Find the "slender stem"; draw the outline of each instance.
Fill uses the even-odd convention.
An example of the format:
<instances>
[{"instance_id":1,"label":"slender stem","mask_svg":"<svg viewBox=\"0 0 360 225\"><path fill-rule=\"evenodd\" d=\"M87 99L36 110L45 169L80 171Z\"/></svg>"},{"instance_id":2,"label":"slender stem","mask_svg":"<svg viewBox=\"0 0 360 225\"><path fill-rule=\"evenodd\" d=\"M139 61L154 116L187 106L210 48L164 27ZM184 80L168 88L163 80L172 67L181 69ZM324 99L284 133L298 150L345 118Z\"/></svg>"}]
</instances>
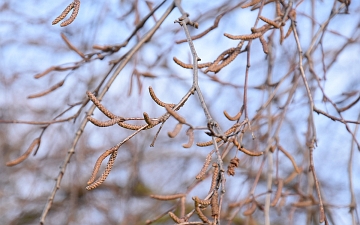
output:
<instances>
[{"instance_id":1,"label":"slender stem","mask_svg":"<svg viewBox=\"0 0 360 225\"><path fill-rule=\"evenodd\" d=\"M353 165L354 145L354 137L351 143L351 148L348 165L349 186L350 194L351 194L350 211L352 219L352 225L356 225L356 218L359 223L359 218L357 218L358 214L357 212L356 197L354 192L353 183L353 175L352 171L353 169ZM354 136L356 136L359 127L357 124L354 131ZM360 120L360 115L359 118Z\"/></svg>"},{"instance_id":2,"label":"slender stem","mask_svg":"<svg viewBox=\"0 0 360 225\"><path fill-rule=\"evenodd\" d=\"M302 77L307 93L309 99L310 109L310 120L312 128L312 139L316 144L316 129L314 120L313 115L314 107L314 103L310 88L309 87L306 77L305 72L303 66L303 53L299 39L296 28L296 22L292 20L291 23L292 28L294 33L294 35L296 42L299 54L299 65L300 73Z\"/></svg>"}]
</instances>

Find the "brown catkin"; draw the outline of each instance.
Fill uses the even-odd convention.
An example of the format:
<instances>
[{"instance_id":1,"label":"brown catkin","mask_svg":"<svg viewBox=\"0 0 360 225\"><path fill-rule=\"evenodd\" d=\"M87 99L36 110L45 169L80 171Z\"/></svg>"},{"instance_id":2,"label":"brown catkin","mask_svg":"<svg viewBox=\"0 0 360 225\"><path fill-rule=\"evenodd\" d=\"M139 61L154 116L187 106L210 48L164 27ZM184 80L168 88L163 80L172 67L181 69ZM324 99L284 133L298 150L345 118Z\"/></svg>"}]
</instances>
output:
<instances>
[{"instance_id":1,"label":"brown catkin","mask_svg":"<svg viewBox=\"0 0 360 225\"><path fill-rule=\"evenodd\" d=\"M64 19L74 6L74 2L70 3L60 15L55 19L54 20L53 22L52 20L52 25L54 25L58 23L59 22Z\"/></svg>"},{"instance_id":2,"label":"brown catkin","mask_svg":"<svg viewBox=\"0 0 360 225\"><path fill-rule=\"evenodd\" d=\"M44 96L61 87L62 87L63 83L64 85L65 79L63 80L58 83L54 85L48 89L42 92L36 94L30 95L28 97L29 99L34 98L36 98Z\"/></svg>"},{"instance_id":3,"label":"brown catkin","mask_svg":"<svg viewBox=\"0 0 360 225\"><path fill-rule=\"evenodd\" d=\"M304 207L311 206L315 204L312 200L308 200L306 201L301 201L294 203L290 204L294 207Z\"/></svg>"},{"instance_id":4,"label":"brown catkin","mask_svg":"<svg viewBox=\"0 0 360 225\"><path fill-rule=\"evenodd\" d=\"M72 13L69 19L66 20L61 23L60 26L63 27L68 25L72 23L75 19L79 11L80 5L80 0L74 0L73 12Z\"/></svg>"},{"instance_id":5,"label":"brown catkin","mask_svg":"<svg viewBox=\"0 0 360 225\"><path fill-rule=\"evenodd\" d=\"M211 200L210 199L208 200L203 200L199 198L196 196L195 195L192 199L199 204L201 204L202 207L205 207L211 204Z\"/></svg>"},{"instance_id":6,"label":"brown catkin","mask_svg":"<svg viewBox=\"0 0 360 225\"><path fill-rule=\"evenodd\" d=\"M175 127L173 131L172 132L168 132L168 136L171 138L175 138L178 134L180 131L182 127L182 124L180 123L178 123Z\"/></svg>"},{"instance_id":7,"label":"brown catkin","mask_svg":"<svg viewBox=\"0 0 360 225\"><path fill-rule=\"evenodd\" d=\"M283 185L284 183L282 179L279 179L278 182L278 187L274 198L270 205L273 206L275 206L277 203L281 196Z\"/></svg>"},{"instance_id":8,"label":"brown catkin","mask_svg":"<svg viewBox=\"0 0 360 225\"><path fill-rule=\"evenodd\" d=\"M236 124L234 125L226 131L224 132L225 136L227 136L231 134L236 131L236 129L239 125L240 124ZM213 141L209 141L207 142L200 142L196 144L196 145L200 147L204 147L209 146L213 144ZM219 138L216 138L216 141L217 143L221 141L223 139Z\"/></svg>"},{"instance_id":9,"label":"brown catkin","mask_svg":"<svg viewBox=\"0 0 360 225\"><path fill-rule=\"evenodd\" d=\"M150 95L155 102L156 103L160 106L163 107L165 107L165 105L169 105L171 108L175 106L175 104L170 104L162 102L155 94L155 93L151 86L149 86L149 91Z\"/></svg>"},{"instance_id":10,"label":"brown catkin","mask_svg":"<svg viewBox=\"0 0 360 225\"><path fill-rule=\"evenodd\" d=\"M219 175L219 165L217 163L213 163L213 165L212 165L214 168L213 174L212 178L211 185L209 192L210 193L214 190L215 190L217 183Z\"/></svg>"},{"instance_id":11,"label":"brown catkin","mask_svg":"<svg viewBox=\"0 0 360 225\"><path fill-rule=\"evenodd\" d=\"M211 161L211 159L213 152L210 152L207 156L204 163L202 168L198 175L197 174L196 179L202 179L204 176L209 165Z\"/></svg>"},{"instance_id":12,"label":"brown catkin","mask_svg":"<svg viewBox=\"0 0 360 225\"><path fill-rule=\"evenodd\" d=\"M180 66L187 69L192 69L193 67L193 65L191 64L187 64L181 61L175 57L173 57L174 62Z\"/></svg>"},{"instance_id":13,"label":"brown catkin","mask_svg":"<svg viewBox=\"0 0 360 225\"><path fill-rule=\"evenodd\" d=\"M208 218L204 215L199 206L198 203L195 202L195 211L198 215L201 220L206 224L211 224L211 223Z\"/></svg>"},{"instance_id":14,"label":"brown catkin","mask_svg":"<svg viewBox=\"0 0 360 225\"><path fill-rule=\"evenodd\" d=\"M278 16L282 17L283 15L282 10L281 12L281 8L280 1L278 0L276 0L276 12L277 16Z\"/></svg>"},{"instance_id":15,"label":"brown catkin","mask_svg":"<svg viewBox=\"0 0 360 225\"><path fill-rule=\"evenodd\" d=\"M181 194L167 195L150 195L150 197L158 200L162 200L166 201L169 200L173 200L187 196L185 195L187 194L179 193Z\"/></svg>"},{"instance_id":16,"label":"brown catkin","mask_svg":"<svg viewBox=\"0 0 360 225\"><path fill-rule=\"evenodd\" d=\"M258 28L252 27L251 29L252 33L263 33L271 28L272 27L268 24L266 24Z\"/></svg>"},{"instance_id":17,"label":"brown catkin","mask_svg":"<svg viewBox=\"0 0 360 225\"><path fill-rule=\"evenodd\" d=\"M94 181L99 170L103 160L113 152L115 151L117 147L116 148L115 146L110 149L106 151L101 155L100 156L97 160L94 166L94 168L92 174L87 183L89 185L94 182Z\"/></svg>"},{"instance_id":18,"label":"brown catkin","mask_svg":"<svg viewBox=\"0 0 360 225\"><path fill-rule=\"evenodd\" d=\"M186 133L189 138L188 143L181 145L185 148L189 148L193 145L194 139L194 135L192 127L191 129L190 127Z\"/></svg>"},{"instance_id":19,"label":"brown catkin","mask_svg":"<svg viewBox=\"0 0 360 225\"><path fill-rule=\"evenodd\" d=\"M259 156L263 155L264 152L253 152L246 149L242 147L237 149L239 150L246 154L250 156Z\"/></svg>"},{"instance_id":20,"label":"brown catkin","mask_svg":"<svg viewBox=\"0 0 360 225\"><path fill-rule=\"evenodd\" d=\"M283 31L283 26L281 26L280 29L280 44L281 46L284 40L284 33L283 35L284 29Z\"/></svg>"},{"instance_id":21,"label":"brown catkin","mask_svg":"<svg viewBox=\"0 0 360 225\"><path fill-rule=\"evenodd\" d=\"M233 35L225 33L224 32L224 36L225 36L231 39L236 40L251 40L259 37L263 34L261 33L255 33L247 35Z\"/></svg>"},{"instance_id":22,"label":"brown catkin","mask_svg":"<svg viewBox=\"0 0 360 225\"><path fill-rule=\"evenodd\" d=\"M178 120L179 123L185 124L186 122L186 120L173 110L172 107L168 106L170 105L165 105L165 108L169 114L177 120Z\"/></svg>"},{"instance_id":23,"label":"brown catkin","mask_svg":"<svg viewBox=\"0 0 360 225\"><path fill-rule=\"evenodd\" d=\"M237 149L243 152L248 155L253 156L259 156L263 155L264 152L253 152L246 149L240 145L236 139L235 137L233 140L234 145L238 148Z\"/></svg>"},{"instance_id":24,"label":"brown catkin","mask_svg":"<svg viewBox=\"0 0 360 225\"><path fill-rule=\"evenodd\" d=\"M239 119L241 117L242 113L242 111L238 112L234 117L230 116L225 110L223 112L226 118L231 121L235 121Z\"/></svg>"},{"instance_id":25,"label":"brown catkin","mask_svg":"<svg viewBox=\"0 0 360 225\"><path fill-rule=\"evenodd\" d=\"M260 2L260 0L253 0L247 3L242 5L241 8L245 8L256 5L256 4Z\"/></svg>"},{"instance_id":26,"label":"brown catkin","mask_svg":"<svg viewBox=\"0 0 360 225\"><path fill-rule=\"evenodd\" d=\"M179 218L172 212L168 212L169 216L172 218L174 222L179 223L177 224L184 222Z\"/></svg>"},{"instance_id":27,"label":"brown catkin","mask_svg":"<svg viewBox=\"0 0 360 225\"><path fill-rule=\"evenodd\" d=\"M112 119L116 118L117 116L115 115L105 108L95 96L94 94L89 91L86 92L86 93L91 101L93 102L95 106L109 118Z\"/></svg>"},{"instance_id":28,"label":"brown catkin","mask_svg":"<svg viewBox=\"0 0 360 225\"><path fill-rule=\"evenodd\" d=\"M35 147L40 145L41 139L39 138L35 138L37 139L34 139L32 143L31 143L29 147L24 154L17 158L17 159L10 161L6 163L6 166L14 166L24 161L31 153Z\"/></svg>"},{"instance_id":29,"label":"brown catkin","mask_svg":"<svg viewBox=\"0 0 360 225\"><path fill-rule=\"evenodd\" d=\"M276 146L278 147L278 149L286 155L292 163L294 168L297 173L300 173L300 170L297 165L292 155L285 150L281 145Z\"/></svg>"},{"instance_id":30,"label":"brown catkin","mask_svg":"<svg viewBox=\"0 0 360 225\"><path fill-rule=\"evenodd\" d=\"M108 127L118 123L124 121L124 118L120 117L116 117L116 118L106 121L101 121L94 118L90 116L87 117L88 121L89 121L96 126L103 127Z\"/></svg>"},{"instance_id":31,"label":"brown catkin","mask_svg":"<svg viewBox=\"0 0 360 225\"><path fill-rule=\"evenodd\" d=\"M241 47L237 47L235 48L231 48L227 50L220 54L220 56L203 72L207 73L209 71L215 72L216 73L229 64L239 55L241 51ZM221 62L220 64L218 63Z\"/></svg>"},{"instance_id":32,"label":"brown catkin","mask_svg":"<svg viewBox=\"0 0 360 225\"><path fill-rule=\"evenodd\" d=\"M262 45L263 51L265 54L269 54L267 53L269 52L267 43L263 36L259 36L261 37L259 38Z\"/></svg>"},{"instance_id":33,"label":"brown catkin","mask_svg":"<svg viewBox=\"0 0 360 225\"><path fill-rule=\"evenodd\" d=\"M217 190L214 190L214 192L211 198L211 208L212 216L213 218L217 218L219 214L219 207L218 198L218 194Z\"/></svg>"},{"instance_id":34,"label":"brown catkin","mask_svg":"<svg viewBox=\"0 0 360 225\"><path fill-rule=\"evenodd\" d=\"M144 112L143 115L145 121L149 126L153 126L154 124L154 123L146 112Z\"/></svg>"},{"instance_id":35,"label":"brown catkin","mask_svg":"<svg viewBox=\"0 0 360 225\"><path fill-rule=\"evenodd\" d=\"M117 150L115 150L111 155L108 162L104 172L103 173L95 182L91 184L86 187L86 190L91 190L96 188L102 184L106 179L110 172L112 168L117 155Z\"/></svg>"},{"instance_id":36,"label":"brown catkin","mask_svg":"<svg viewBox=\"0 0 360 225\"><path fill-rule=\"evenodd\" d=\"M269 24L270 25L274 26L275 28L279 28L280 26L278 23L267 18L262 16L259 16L260 19L265 22Z\"/></svg>"},{"instance_id":37,"label":"brown catkin","mask_svg":"<svg viewBox=\"0 0 360 225\"><path fill-rule=\"evenodd\" d=\"M285 39L291 35L289 34L291 34L293 29L292 26L290 26L286 34L285 33L284 39Z\"/></svg>"},{"instance_id":38,"label":"brown catkin","mask_svg":"<svg viewBox=\"0 0 360 225\"><path fill-rule=\"evenodd\" d=\"M257 206L255 202L252 202L250 208L249 208L243 212L244 217L245 216L249 216L252 215L255 211Z\"/></svg>"}]
</instances>

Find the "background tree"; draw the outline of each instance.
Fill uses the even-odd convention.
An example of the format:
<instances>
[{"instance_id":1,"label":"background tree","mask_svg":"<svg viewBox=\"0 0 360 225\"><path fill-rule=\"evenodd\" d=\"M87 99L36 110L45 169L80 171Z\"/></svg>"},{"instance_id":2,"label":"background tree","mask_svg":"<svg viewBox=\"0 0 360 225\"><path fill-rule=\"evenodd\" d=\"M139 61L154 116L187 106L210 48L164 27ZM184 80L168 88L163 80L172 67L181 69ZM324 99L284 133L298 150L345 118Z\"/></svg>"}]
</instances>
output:
<instances>
[{"instance_id":1,"label":"background tree","mask_svg":"<svg viewBox=\"0 0 360 225\"><path fill-rule=\"evenodd\" d=\"M0 120L1 169L0 224L64 224L341 224L359 224L357 203L359 194L359 135L357 131L359 122L359 49L360 3L348 0L324 1L263 0L241 1L96 1L92 2L68 1L19 1L3 0L1 5Z\"/></svg>"}]
</instances>

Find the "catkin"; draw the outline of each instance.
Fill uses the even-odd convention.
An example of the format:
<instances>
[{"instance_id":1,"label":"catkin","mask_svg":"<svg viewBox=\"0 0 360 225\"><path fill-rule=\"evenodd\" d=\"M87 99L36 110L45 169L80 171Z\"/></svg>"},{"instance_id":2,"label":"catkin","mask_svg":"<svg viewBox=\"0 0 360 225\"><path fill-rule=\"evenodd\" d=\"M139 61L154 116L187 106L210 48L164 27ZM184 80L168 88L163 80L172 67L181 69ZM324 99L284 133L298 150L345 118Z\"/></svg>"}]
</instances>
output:
<instances>
[{"instance_id":1,"label":"catkin","mask_svg":"<svg viewBox=\"0 0 360 225\"><path fill-rule=\"evenodd\" d=\"M194 139L194 135L192 127L191 129L190 127L186 133L189 138L188 143L181 145L185 148L189 148L193 145Z\"/></svg>"},{"instance_id":2,"label":"catkin","mask_svg":"<svg viewBox=\"0 0 360 225\"><path fill-rule=\"evenodd\" d=\"M150 195L150 197L158 200L162 200L166 201L167 200L173 200L184 197L187 195L185 194L179 193L181 194L167 195Z\"/></svg>"},{"instance_id":3,"label":"catkin","mask_svg":"<svg viewBox=\"0 0 360 225\"><path fill-rule=\"evenodd\" d=\"M39 138L35 138L37 139L34 139L32 143L31 143L29 147L24 154L17 158L17 159L10 161L6 163L6 166L14 166L24 161L31 153L35 147L40 145L41 139Z\"/></svg>"},{"instance_id":4,"label":"catkin","mask_svg":"<svg viewBox=\"0 0 360 225\"><path fill-rule=\"evenodd\" d=\"M205 207L211 204L211 200L210 199L206 200L203 200L199 198L196 196L195 196L192 198L196 203L201 204L202 207Z\"/></svg>"},{"instance_id":5,"label":"catkin","mask_svg":"<svg viewBox=\"0 0 360 225\"><path fill-rule=\"evenodd\" d=\"M278 28L281 26L279 24L274 21L271 20L265 17L261 16L259 16L260 19L265 22L269 24L270 25L275 26L273 27Z\"/></svg>"},{"instance_id":6,"label":"catkin","mask_svg":"<svg viewBox=\"0 0 360 225\"><path fill-rule=\"evenodd\" d=\"M278 187L274 198L270 205L273 206L275 206L277 203L281 196L283 185L284 183L282 179L279 179L278 182Z\"/></svg>"},{"instance_id":7,"label":"catkin","mask_svg":"<svg viewBox=\"0 0 360 225\"><path fill-rule=\"evenodd\" d=\"M211 207L212 217L214 218L218 217L219 213L219 207L218 198L218 194L217 190L214 190L214 192L211 198Z\"/></svg>"},{"instance_id":8,"label":"catkin","mask_svg":"<svg viewBox=\"0 0 360 225\"><path fill-rule=\"evenodd\" d=\"M224 36L225 36L231 39L236 40L251 40L259 37L263 34L261 33L255 33L247 35L233 35L225 33L224 32Z\"/></svg>"},{"instance_id":9,"label":"catkin","mask_svg":"<svg viewBox=\"0 0 360 225\"><path fill-rule=\"evenodd\" d=\"M80 2L79 0L75 0L74 3L73 11L69 19L66 20L61 23L60 26L63 27L68 25L72 23L75 19L79 11L80 6Z\"/></svg>"},{"instance_id":10,"label":"catkin","mask_svg":"<svg viewBox=\"0 0 360 225\"><path fill-rule=\"evenodd\" d=\"M226 118L231 121L235 121L239 119L241 117L242 113L242 111L239 111L234 117L230 116L225 110L223 112Z\"/></svg>"},{"instance_id":11,"label":"catkin","mask_svg":"<svg viewBox=\"0 0 360 225\"><path fill-rule=\"evenodd\" d=\"M253 0L241 6L241 8L245 8L256 5L256 4L260 2L260 0Z\"/></svg>"},{"instance_id":12,"label":"catkin","mask_svg":"<svg viewBox=\"0 0 360 225\"><path fill-rule=\"evenodd\" d=\"M197 174L196 179L202 179L206 172L209 165L211 161L211 156L212 158L213 151L209 153L206 158L202 168L198 175Z\"/></svg>"},{"instance_id":13,"label":"catkin","mask_svg":"<svg viewBox=\"0 0 360 225\"><path fill-rule=\"evenodd\" d=\"M269 54L267 53L269 52L267 43L263 36L259 36L261 37L259 38L262 45L263 51L265 54Z\"/></svg>"},{"instance_id":14,"label":"catkin","mask_svg":"<svg viewBox=\"0 0 360 225\"><path fill-rule=\"evenodd\" d=\"M112 168L117 155L117 150L115 150L111 155L106 167L105 171L103 173L95 182L91 184L86 187L86 190L91 190L96 188L102 184L106 179L110 172Z\"/></svg>"},{"instance_id":15,"label":"catkin","mask_svg":"<svg viewBox=\"0 0 360 225\"><path fill-rule=\"evenodd\" d=\"M74 6L74 2L70 3L60 15L55 19L54 20L53 22L52 20L52 25L54 25L58 23L59 22L64 19Z\"/></svg>"},{"instance_id":16,"label":"catkin","mask_svg":"<svg viewBox=\"0 0 360 225\"><path fill-rule=\"evenodd\" d=\"M214 168L213 174L212 178L211 185L209 192L210 193L214 190L215 190L218 180L219 174L219 165L217 163L213 163L213 165L212 165Z\"/></svg>"},{"instance_id":17,"label":"catkin","mask_svg":"<svg viewBox=\"0 0 360 225\"><path fill-rule=\"evenodd\" d=\"M180 123L178 123L175 127L173 131L172 132L168 132L168 136L171 138L175 138L178 134L180 131L182 127L182 124Z\"/></svg>"},{"instance_id":18,"label":"catkin","mask_svg":"<svg viewBox=\"0 0 360 225\"><path fill-rule=\"evenodd\" d=\"M245 216L249 216L252 215L255 211L257 206L255 202L252 202L250 208L249 208L243 212L244 217Z\"/></svg>"}]
</instances>

